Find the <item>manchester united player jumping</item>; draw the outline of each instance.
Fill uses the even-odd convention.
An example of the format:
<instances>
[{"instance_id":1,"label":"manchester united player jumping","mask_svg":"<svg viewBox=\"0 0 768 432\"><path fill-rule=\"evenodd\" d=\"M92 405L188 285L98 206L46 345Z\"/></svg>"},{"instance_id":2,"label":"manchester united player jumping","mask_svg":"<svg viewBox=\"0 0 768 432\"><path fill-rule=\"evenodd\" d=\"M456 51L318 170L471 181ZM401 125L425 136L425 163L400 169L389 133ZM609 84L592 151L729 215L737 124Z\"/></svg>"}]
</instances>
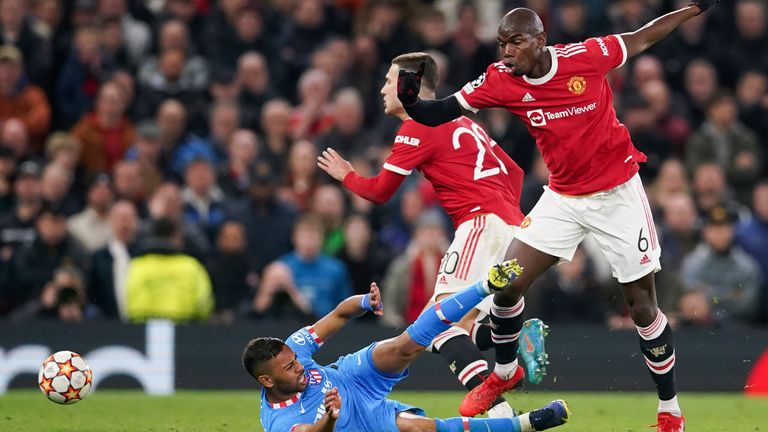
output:
<instances>
[{"instance_id":1,"label":"manchester united player jumping","mask_svg":"<svg viewBox=\"0 0 768 432\"><path fill-rule=\"evenodd\" d=\"M432 184L442 205L451 218L456 229L455 237L441 262L431 303L460 290L482 278L488 263L502 260L523 216L518 206L523 175L521 168L477 124L464 116L435 128L425 126L410 119L398 99L396 86L399 68L414 68L424 63L421 97L433 99L437 85L437 68L434 59L425 53L407 53L395 58L386 76L386 81L381 90L386 114L400 118L403 122L396 136L391 155L387 158L380 173L371 179L357 175L350 163L329 147L318 159L318 165L354 193L376 203L383 203L390 199L399 186L414 169L420 170ZM454 327L435 338L432 349L445 357L458 379L470 390L478 386L489 373L487 363L469 335L470 329L477 345L486 349L492 346L490 326L473 326L479 311L474 311ZM529 374L529 381L536 383L542 379L546 358L543 352L544 327L540 320L532 320L526 323L525 335L532 341L533 350L521 353ZM496 397L485 407L491 417L509 417L514 413L502 397ZM477 307L488 316L491 298Z\"/></svg>"},{"instance_id":2,"label":"manchester united player jumping","mask_svg":"<svg viewBox=\"0 0 768 432\"><path fill-rule=\"evenodd\" d=\"M672 334L665 315L658 309L653 274L660 269L660 250L652 217L638 172L638 164L647 158L633 146L627 128L618 121L612 103L612 93L604 75L663 38L684 22L702 13L718 0L692 0L688 6L660 17L634 32L593 38L575 44L548 46L540 17L530 9L520 8L507 12L498 26L498 41L503 60L489 66L485 74L448 98L428 101L418 99L421 68L399 71L398 95L412 119L427 125L436 126L459 117L462 109L473 112L485 107L503 107L522 119L534 137L551 174L544 195L525 219L506 256L517 258L526 271L503 292L495 295L491 312L494 340L506 342L496 344L496 368L488 380L468 393L460 407L461 415L473 416L485 411L500 394L515 387L522 377L516 358L524 306L523 294L538 276L561 259L570 260L579 244L589 232L595 237L622 287L624 297L638 332L641 351L659 393L657 432L680 432L685 430L684 419L677 401L674 374L675 356Z\"/></svg>"}]
</instances>

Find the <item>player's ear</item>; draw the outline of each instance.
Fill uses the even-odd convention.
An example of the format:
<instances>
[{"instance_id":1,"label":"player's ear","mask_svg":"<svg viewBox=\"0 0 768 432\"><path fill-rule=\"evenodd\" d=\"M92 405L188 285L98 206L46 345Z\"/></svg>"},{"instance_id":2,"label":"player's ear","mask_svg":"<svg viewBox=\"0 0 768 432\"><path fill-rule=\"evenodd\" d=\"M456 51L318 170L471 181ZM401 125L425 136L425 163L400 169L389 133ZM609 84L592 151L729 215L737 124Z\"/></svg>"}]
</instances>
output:
<instances>
[{"instance_id":1,"label":"player's ear","mask_svg":"<svg viewBox=\"0 0 768 432\"><path fill-rule=\"evenodd\" d=\"M268 375L259 375L257 378L258 382L264 387L266 388L270 388L274 386L274 382L272 378Z\"/></svg>"},{"instance_id":2,"label":"player's ear","mask_svg":"<svg viewBox=\"0 0 768 432\"><path fill-rule=\"evenodd\" d=\"M535 36L537 48L542 48L546 47L547 41L547 33L542 31Z\"/></svg>"}]
</instances>

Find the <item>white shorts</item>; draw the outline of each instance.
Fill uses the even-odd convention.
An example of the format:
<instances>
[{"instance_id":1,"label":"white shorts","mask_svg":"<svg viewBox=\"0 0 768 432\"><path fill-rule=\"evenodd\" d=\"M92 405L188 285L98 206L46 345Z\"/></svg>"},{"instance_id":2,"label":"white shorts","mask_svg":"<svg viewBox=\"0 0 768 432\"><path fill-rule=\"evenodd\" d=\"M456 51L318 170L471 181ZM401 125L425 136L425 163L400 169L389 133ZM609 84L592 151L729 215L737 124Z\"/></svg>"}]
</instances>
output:
<instances>
[{"instance_id":1,"label":"white shorts","mask_svg":"<svg viewBox=\"0 0 768 432\"><path fill-rule=\"evenodd\" d=\"M611 267L613 275L621 283L633 282L650 273L661 270L660 259L661 250L651 212L640 177L637 173L630 180L610 190L583 197L577 197L561 195L546 187L543 195L523 222L516 236L519 240L542 252L570 261L573 257L578 246L587 234L591 233Z\"/></svg>"},{"instance_id":2,"label":"white shorts","mask_svg":"<svg viewBox=\"0 0 768 432\"><path fill-rule=\"evenodd\" d=\"M464 222L457 228L454 239L441 261L433 296L433 301L440 295L454 293L486 277L490 266L504 260L508 248L518 227L508 224L495 214L482 214ZM477 308L487 314L489 314L492 296L488 296Z\"/></svg>"}]
</instances>

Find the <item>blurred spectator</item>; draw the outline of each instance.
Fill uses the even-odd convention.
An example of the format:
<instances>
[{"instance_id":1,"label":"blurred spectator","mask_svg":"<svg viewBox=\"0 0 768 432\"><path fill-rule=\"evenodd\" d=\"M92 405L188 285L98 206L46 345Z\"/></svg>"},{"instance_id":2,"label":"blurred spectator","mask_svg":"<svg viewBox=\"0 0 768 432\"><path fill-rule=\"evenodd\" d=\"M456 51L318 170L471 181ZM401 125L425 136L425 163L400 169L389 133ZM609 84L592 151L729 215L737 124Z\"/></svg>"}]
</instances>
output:
<instances>
[{"instance_id":1,"label":"blurred spectator","mask_svg":"<svg viewBox=\"0 0 768 432\"><path fill-rule=\"evenodd\" d=\"M321 250L323 241L324 229L322 221L311 215L300 218L293 230L294 250L265 268L263 278L253 304L254 311L258 314L268 313L278 292L283 291L288 294L293 305L305 314L319 318L332 311L338 303L352 293L349 276L342 262L332 257L323 254Z\"/></svg>"},{"instance_id":2,"label":"blurred spectator","mask_svg":"<svg viewBox=\"0 0 768 432\"><path fill-rule=\"evenodd\" d=\"M218 182L227 197L233 199L240 199L247 193L250 182L250 175L257 157L259 144L258 138L252 131L245 129L239 129L230 135L228 141L226 163L221 169Z\"/></svg>"},{"instance_id":3,"label":"blurred spectator","mask_svg":"<svg viewBox=\"0 0 768 432\"><path fill-rule=\"evenodd\" d=\"M656 129L655 118L650 106L647 101L639 97L631 97L624 103L624 112L622 117L622 121L626 126L629 131L634 145L641 151L647 155L647 159L646 163L640 165L640 173L643 178L653 179L657 174L662 162L668 155L670 144L662 134Z\"/></svg>"},{"instance_id":4,"label":"blurred spectator","mask_svg":"<svg viewBox=\"0 0 768 432\"><path fill-rule=\"evenodd\" d=\"M552 33L548 38L549 44L564 44L581 42L592 36L593 32L588 27L588 21L587 6L583 0L562 0L557 3L557 6L554 12L556 22L551 24Z\"/></svg>"},{"instance_id":5,"label":"blurred spectator","mask_svg":"<svg viewBox=\"0 0 768 432\"><path fill-rule=\"evenodd\" d=\"M534 296L531 300L531 314L547 322L560 322L605 323L610 313L616 313L608 308L607 295L607 288L602 286L594 277L591 261L583 250L579 247L571 261L563 262L546 272L544 278L537 285Z\"/></svg>"},{"instance_id":6,"label":"blurred spectator","mask_svg":"<svg viewBox=\"0 0 768 432\"><path fill-rule=\"evenodd\" d=\"M684 153L686 143L691 132L691 127L687 120L678 113L683 110L674 100L670 89L666 83L658 78L644 83L640 89L640 95L648 102L654 121L654 129L664 137L673 146L669 151L679 157Z\"/></svg>"},{"instance_id":7,"label":"blurred spectator","mask_svg":"<svg viewBox=\"0 0 768 432\"><path fill-rule=\"evenodd\" d=\"M728 188L724 173L721 167L714 163L703 163L696 168L693 177L693 191L699 213L702 217L706 217L711 209L720 205L723 205L732 210L736 211L740 218L749 212L743 206L733 199L732 193Z\"/></svg>"},{"instance_id":8,"label":"blurred spectator","mask_svg":"<svg viewBox=\"0 0 768 432\"><path fill-rule=\"evenodd\" d=\"M50 46L35 26L29 15L28 2L24 0L3 0L0 4L0 45L12 45L18 48L24 55L24 68L29 72L32 82L40 86L46 87L48 83L51 64L51 53Z\"/></svg>"},{"instance_id":9,"label":"blurred spectator","mask_svg":"<svg viewBox=\"0 0 768 432\"><path fill-rule=\"evenodd\" d=\"M388 299L388 307L386 323L392 326L406 325L414 321L432 296L437 280L437 275L443 254L449 243L446 235L442 218L438 212L429 211L420 215L415 223L414 234L405 251L394 259L387 270L383 286L384 291L383 295Z\"/></svg>"},{"instance_id":10,"label":"blurred spectator","mask_svg":"<svg viewBox=\"0 0 768 432\"><path fill-rule=\"evenodd\" d=\"M704 162L716 163L723 169L729 182L735 190L737 198L743 203L748 203L751 197L751 189L754 182L758 177L762 169L762 156L756 134L741 123L738 118L738 107L733 96L728 93L718 93L708 102L706 120L696 132L689 139L686 152L688 171L693 172Z\"/></svg>"},{"instance_id":11,"label":"blurred spectator","mask_svg":"<svg viewBox=\"0 0 768 432\"><path fill-rule=\"evenodd\" d=\"M181 177L188 162L199 157L204 158L215 164L216 156L210 143L187 130L188 122L188 113L185 107L180 101L173 99L168 99L161 104L157 112L156 121L160 131L160 140L163 151L170 155L170 167L173 173Z\"/></svg>"},{"instance_id":12,"label":"blurred spectator","mask_svg":"<svg viewBox=\"0 0 768 432\"><path fill-rule=\"evenodd\" d=\"M189 46L189 38L186 27L180 20L171 20L164 23L160 29L158 55L143 62L138 73L138 80L140 88L140 114L144 116L150 116L165 99L172 98L179 99L192 111L201 103L203 91L207 88L210 77L210 72L206 60L202 57L193 53Z\"/></svg>"},{"instance_id":13,"label":"blurred spectator","mask_svg":"<svg viewBox=\"0 0 768 432\"><path fill-rule=\"evenodd\" d=\"M72 237L67 234L66 215L56 208L49 206L43 206L35 223L36 231L36 238L33 242L26 244L15 254L13 263L17 292L17 301L22 303L34 298L38 297L45 283L53 278L54 270L65 264L76 265L80 270L85 269L87 254L79 243Z\"/></svg>"},{"instance_id":14,"label":"blurred spectator","mask_svg":"<svg viewBox=\"0 0 768 432\"><path fill-rule=\"evenodd\" d=\"M669 83L676 89L682 88L686 66L696 59L706 58L715 61L719 61L727 47L727 42L715 32L707 30L713 23L709 20L713 20L711 14L701 14L696 17L685 21L674 31L652 48L650 52L657 53L659 58L663 59ZM688 5L689 0L674 0L674 8L681 8Z\"/></svg>"},{"instance_id":15,"label":"blurred spectator","mask_svg":"<svg viewBox=\"0 0 768 432\"><path fill-rule=\"evenodd\" d=\"M737 0L735 4L734 14L736 31L728 41L728 48L725 52L723 76L733 79L729 84L733 84L735 80L742 72L753 69L767 71L768 67L768 54L764 48L768 45L768 9L764 0Z\"/></svg>"},{"instance_id":16,"label":"blurred spectator","mask_svg":"<svg viewBox=\"0 0 768 432\"><path fill-rule=\"evenodd\" d=\"M649 202L653 211L657 211L666 207L667 200L671 197L682 193L686 195L690 194L690 188L688 178L685 168L681 160L671 158L664 161L661 166L658 174L653 183L650 187L648 193Z\"/></svg>"},{"instance_id":17,"label":"blurred spectator","mask_svg":"<svg viewBox=\"0 0 768 432\"><path fill-rule=\"evenodd\" d=\"M461 1L458 7L456 27L452 33L453 45L453 53L448 53L451 67L448 73L447 83L454 88L459 88L467 82L472 81L485 71L486 66L497 60L497 48L494 44L481 41L479 37L481 24L478 18L478 11L473 1Z\"/></svg>"},{"instance_id":18,"label":"blurred spectator","mask_svg":"<svg viewBox=\"0 0 768 432\"><path fill-rule=\"evenodd\" d=\"M125 115L125 95L120 86L111 82L107 82L99 89L94 111L83 116L77 124L72 128L72 134L79 139L83 146L80 162L84 169L86 177L89 178L98 172L111 171L117 162L122 159L127 149L131 146L135 139L135 129L133 124Z\"/></svg>"},{"instance_id":19,"label":"blurred spectator","mask_svg":"<svg viewBox=\"0 0 768 432\"><path fill-rule=\"evenodd\" d=\"M47 158L52 164L60 167L73 176L72 183L78 190L73 191L75 196L79 197L85 187L82 170L79 164L82 146L79 140L71 134L66 132L55 132L48 136L45 146L45 154Z\"/></svg>"},{"instance_id":20,"label":"blurred spectator","mask_svg":"<svg viewBox=\"0 0 768 432\"><path fill-rule=\"evenodd\" d=\"M66 217L70 217L81 210L81 206L72 196L71 191L71 187L73 179L72 173L68 171L63 167L57 164L49 163L43 170L40 186L43 203L56 208Z\"/></svg>"},{"instance_id":21,"label":"blurred spectator","mask_svg":"<svg viewBox=\"0 0 768 432\"><path fill-rule=\"evenodd\" d=\"M152 121L146 121L137 126L136 135L136 139L133 145L126 153L125 158L131 161L135 161L141 176L143 187L147 195L151 195L163 181L166 177L170 175L168 164L168 154L163 150L160 138L160 131L156 124Z\"/></svg>"},{"instance_id":22,"label":"blurred spectator","mask_svg":"<svg viewBox=\"0 0 768 432\"><path fill-rule=\"evenodd\" d=\"M201 260L206 258L211 249L209 240L204 231L197 225L186 220L184 213L184 203L180 187L172 182L167 182L160 185L147 203L149 216L147 223L142 227L141 234L149 234L155 221L162 219L170 219L179 232L182 240L180 247L187 253ZM140 234L141 239L146 237Z\"/></svg>"},{"instance_id":23,"label":"blurred spectator","mask_svg":"<svg viewBox=\"0 0 768 432\"><path fill-rule=\"evenodd\" d=\"M754 187L753 206L753 215L751 219L736 226L735 239L735 243L740 247L756 261L760 267L763 279L762 296L762 318L764 323L768 316L768 180L763 180Z\"/></svg>"},{"instance_id":24,"label":"blurred spectator","mask_svg":"<svg viewBox=\"0 0 768 432\"><path fill-rule=\"evenodd\" d=\"M338 37L331 37L313 53L311 64L311 68L315 68L321 70L327 74L331 82L332 88L336 89L347 84L349 77L350 68L353 58L351 45L346 39Z\"/></svg>"},{"instance_id":25,"label":"blurred spectator","mask_svg":"<svg viewBox=\"0 0 768 432\"><path fill-rule=\"evenodd\" d=\"M238 67L236 79L239 87L237 101L240 108L240 125L261 132L262 128L260 121L261 116L266 103L279 96L275 88L270 83L270 74L266 58L258 52L246 52L239 58L237 63Z\"/></svg>"},{"instance_id":26,"label":"blurred spectator","mask_svg":"<svg viewBox=\"0 0 768 432\"><path fill-rule=\"evenodd\" d=\"M160 218L153 221L150 239L143 248L129 263L126 286L126 305L127 319L132 322L142 322L154 318L168 319L178 323L206 319L213 312L214 302L210 278L206 270L197 259L182 252L183 247L182 232L176 221L166 218Z\"/></svg>"},{"instance_id":27,"label":"blurred spectator","mask_svg":"<svg viewBox=\"0 0 768 432\"><path fill-rule=\"evenodd\" d=\"M763 71L751 70L743 73L738 82L736 89L736 96L738 101L739 107L740 118L748 128L753 129L758 135L761 142L768 143L768 122L764 121L768 116L768 71ZM768 157L764 157L763 173L768 173Z\"/></svg>"},{"instance_id":28,"label":"blurred spectator","mask_svg":"<svg viewBox=\"0 0 768 432\"><path fill-rule=\"evenodd\" d=\"M225 220L224 203L224 194L216 183L216 178L214 169L206 159L195 159L185 166L185 183L182 192L182 198L184 202L184 218L186 223L198 226L209 238L213 242L216 236L219 226Z\"/></svg>"},{"instance_id":29,"label":"blurred spectator","mask_svg":"<svg viewBox=\"0 0 768 432\"><path fill-rule=\"evenodd\" d=\"M109 59L101 54L99 44L99 35L97 29L88 26L79 28L75 31L74 42L71 52L58 77L55 99L55 106L58 117L58 123L61 128L69 128L77 122L87 112L91 109L101 85L108 80L115 67ZM125 104L124 94L119 98L119 106Z\"/></svg>"},{"instance_id":30,"label":"blurred spectator","mask_svg":"<svg viewBox=\"0 0 768 432\"><path fill-rule=\"evenodd\" d=\"M298 0L295 4L291 17L286 23L276 45L279 49L278 56L281 62L286 66L281 78L280 85L283 94L290 96L296 88L294 84L299 77L310 65L312 53L323 44L330 35L332 29L326 25L326 18L322 0ZM300 82L298 92L302 92Z\"/></svg>"},{"instance_id":31,"label":"blurred spectator","mask_svg":"<svg viewBox=\"0 0 768 432\"><path fill-rule=\"evenodd\" d=\"M233 218L242 223L246 227L248 250L248 254L254 261L254 270L259 274L266 265L284 254L289 252L291 248L291 237L294 224L297 218L297 212L294 207L277 199L276 192L278 180L268 164L261 162L256 164L250 175L250 184L246 198L235 206L231 212Z\"/></svg>"},{"instance_id":32,"label":"blurred spectator","mask_svg":"<svg viewBox=\"0 0 768 432\"><path fill-rule=\"evenodd\" d=\"M109 210L114 198L108 174L98 174L88 187L86 206L83 211L69 218L67 224L69 234L84 246L88 253L92 253L106 245L110 236L110 227L108 219Z\"/></svg>"},{"instance_id":33,"label":"blurred spectator","mask_svg":"<svg viewBox=\"0 0 768 432\"><path fill-rule=\"evenodd\" d=\"M222 224L218 231L216 242L216 251L207 262L206 266L211 276L216 304L216 320L221 323L230 323L237 317L242 315L250 309L249 302L252 294L255 290L258 277L253 270L251 262L247 254L247 239L245 229L242 224L234 221L227 221Z\"/></svg>"},{"instance_id":34,"label":"blurred spectator","mask_svg":"<svg viewBox=\"0 0 768 432\"><path fill-rule=\"evenodd\" d=\"M263 156L270 164L275 173L281 174L284 172L286 160L288 159L288 152L292 142L290 121L291 115L291 106L283 99L275 99L266 103L263 107L261 113L261 128L264 134Z\"/></svg>"},{"instance_id":35,"label":"blurred spectator","mask_svg":"<svg viewBox=\"0 0 768 432\"><path fill-rule=\"evenodd\" d=\"M707 105L716 94L719 88L719 76L712 63L704 59L694 59L685 67L684 82L686 101L689 108L688 119L694 128L698 128L705 119Z\"/></svg>"},{"instance_id":36,"label":"blurred spectator","mask_svg":"<svg viewBox=\"0 0 768 432\"><path fill-rule=\"evenodd\" d=\"M113 171L113 180L115 196L116 200L128 200L138 207L139 213L143 215L147 213L145 200L149 195L147 192L139 163L135 161L120 161L115 167Z\"/></svg>"},{"instance_id":37,"label":"blurred spectator","mask_svg":"<svg viewBox=\"0 0 768 432\"><path fill-rule=\"evenodd\" d=\"M5 147L11 150L14 158L18 162L34 158L28 143L28 135L26 125L20 119L12 118L0 123L0 143Z\"/></svg>"},{"instance_id":38,"label":"blurred spectator","mask_svg":"<svg viewBox=\"0 0 768 432\"><path fill-rule=\"evenodd\" d=\"M158 15L158 22L164 22L172 19L179 20L184 23L191 38L191 48L196 52L200 52L204 49L205 32L201 31L204 27L204 18L202 14L203 8L198 11L198 2L195 0L168 0L163 3L163 8Z\"/></svg>"},{"instance_id":39,"label":"blurred spectator","mask_svg":"<svg viewBox=\"0 0 768 432\"><path fill-rule=\"evenodd\" d=\"M660 231L660 243L664 252L662 260L664 269L674 273L678 273L683 259L693 251L700 241L700 227L698 215L693 200L687 193L676 193L671 195L665 200L663 208L664 214Z\"/></svg>"},{"instance_id":40,"label":"blurred spectator","mask_svg":"<svg viewBox=\"0 0 768 432\"><path fill-rule=\"evenodd\" d=\"M319 136L316 141L318 150L321 151L327 148L332 147L347 158L362 154L366 154L368 149L372 147L379 147L382 143L372 132L363 128L364 112L363 100L357 90L350 88L344 88L336 93L334 100L334 125L329 131Z\"/></svg>"},{"instance_id":41,"label":"blurred spectator","mask_svg":"<svg viewBox=\"0 0 768 432\"><path fill-rule=\"evenodd\" d=\"M334 122L329 100L332 88L329 76L324 72L318 69L311 69L301 75L298 84L299 105L295 107L292 113L290 125L294 139L311 139L324 132L328 131Z\"/></svg>"},{"instance_id":42,"label":"blurred spectator","mask_svg":"<svg viewBox=\"0 0 768 432\"><path fill-rule=\"evenodd\" d=\"M238 129L240 113L239 107L236 103L223 101L217 101L210 110L209 117L209 130L208 141L214 152L215 156L214 164L217 164L227 159L227 148L229 139L234 132Z\"/></svg>"},{"instance_id":43,"label":"blurred spectator","mask_svg":"<svg viewBox=\"0 0 768 432\"><path fill-rule=\"evenodd\" d=\"M135 66L125 43L121 22L119 18L108 18L101 21L98 28L99 32L99 37L102 55L107 59L106 61L118 68L134 70Z\"/></svg>"},{"instance_id":44,"label":"blurred spectator","mask_svg":"<svg viewBox=\"0 0 768 432\"><path fill-rule=\"evenodd\" d=\"M353 53L352 63L350 69L356 73L350 74L349 83L352 87L356 88L362 96L365 107L364 111L365 115L364 123L366 127L373 127L382 113L379 93L382 83L380 77L385 73L380 70L382 67L376 42L370 35L362 34L355 37L352 48ZM491 62L483 63L483 70ZM477 75L473 75L469 80L474 79ZM470 80L460 81L464 83Z\"/></svg>"},{"instance_id":45,"label":"blurred spectator","mask_svg":"<svg viewBox=\"0 0 768 432\"><path fill-rule=\"evenodd\" d=\"M101 20L112 19L118 19L122 25L123 37L125 41L128 52L134 64L139 64L148 50L152 41L152 37L150 29L148 25L134 18L130 13L127 6L127 0L99 0L98 16Z\"/></svg>"},{"instance_id":46,"label":"blurred spectator","mask_svg":"<svg viewBox=\"0 0 768 432\"><path fill-rule=\"evenodd\" d=\"M85 287L82 274L78 268L69 265L65 265L56 269L50 280L46 282L38 298L31 300L21 307L11 316L11 320L21 320L33 318L38 319L54 319L64 322L79 322L86 318L90 318L96 312L92 310L86 311L86 302Z\"/></svg>"},{"instance_id":47,"label":"blurred spectator","mask_svg":"<svg viewBox=\"0 0 768 432\"><path fill-rule=\"evenodd\" d=\"M344 248L339 252L338 257L345 264L350 276L354 294L368 294L371 282L382 282L387 266L392 257L374 238L369 221L364 215L352 215L346 219L344 226Z\"/></svg>"},{"instance_id":48,"label":"blurred spectator","mask_svg":"<svg viewBox=\"0 0 768 432\"><path fill-rule=\"evenodd\" d=\"M12 45L0 46L0 122L13 118L17 118L23 121L27 128L32 151L37 154L41 153L43 141L49 129L51 120L51 109L47 99L42 89L26 81L21 51Z\"/></svg>"},{"instance_id":49,"label":"blurred spectator","mask_svg":"<svg viewBox=\"0 0 768 432\"><path fill-rule=\"evenodd\" d=\"M536 150L532 168L528 171L524 178L522 194L520 205L521 211L525 214L529 213L533 208L538 200L544 192L544 188L548 183L549 175L549 171L539 152Z\"/></svg>"},{"instance_id":50,"label":"blurred spectator","mask_svg":"<svg viewBox=\"0 0 768 432\"><path fill-rule=\"evenodd\" d=\"M244 53L251 51L259 52L267 58L274 59L273 73L279 70L279 62L276 52L277 45L270 38L278 36L264 30L263 16L258 9L250 7L245 1L219 1L218 8L208 19L208 25L205 32L207 44L206 49L213 70L232 76L239 57Z\"/></svg>"},{"instance_id":51,"label":"blurred spectator","mask_svg":"<svg viewBox=\"0 0 768 432\"><path fill-rule=\"evenodd\" d=\"M123 200L115 203L111 208L109 212L110 238L107 245L94 252L91 258L91 268L88 281L88 294L90 301L98 307L103 315L110 318L126 318L126 284L130 259L136 254L136 235L138 228L139 220L135 205L129 201Z\"/></svg>"},{"instance_id":52,"label":"blurred spectator","mask_svg":"<svg viewBox=\"0 0 768 432\"><path fill-rule=\"evenodd\" d=\"M708 213L703 232L704 242L698 246L694 252L685 259L682 266L682 275L687 293L680 300L680 311L684 319L689 322L702 325L733 321L752 322L758 310L759 291L762 278L758 264L739 247L733 244L734 224L737 220L737 215L726 207L715 206Z\"/></svg>"},{"instance_id":53,"label":"blurred spectator","mask_svg":"<svg viewBox=\"0 0 768 432\"><path fill-rule=\"evenodd\" d=\"M440 11L435 9L427 8L417 17L417 22L414 27L417 31L419 51L434 50L438 51L444 55L447 55L453 51L453 41L449 34L445 15Z\"/></svg>"},{"instance_id":54,"label":"blurred spectator","mask_svg":"<svg viewBox=\"0 0 768 432\"><path fill-rule=\"evenodd\" d=\"M693 252L701 240L701 228L693 199L688 194L679 192L669 195L664 202L663 215L659 229L659 239L662 250L661 263L664 271L656 274L656 285L665 288L657 293L659 309L675 311L684 288L680 273L681 266L685 258Z\"/></svg>"},{"instance_id":55,"label":"blurred spectator","mask_svg":"<svg viewBox=\"0 0 768 432\"><path fill-rule=\"evenodd\" d=\"M366 33L375 39L380 59L391 59L402 53L414 51L417 44L414 36L409 30L406 24L406 17L413 16L412 11L407 8L417 6L408 2L384 1L379 0L368 3L363 11L358 30Z\"/></svg>"},{"instance_id":56,"label":"blurred spectator","mask_svg":"<svg viewBox=\"0 0 768 432\"><path fill-rule=\"evenodd\" d=\"M344 233L344 217L346 212L342 189L334 185L324 185L317 188L311 198L309 212L317 216L323 224L325 229L322 249L323 253L333 256L337 255L343 247L345 242Z\"/></svg>"},{"instance_id":57,"label":"blurred spectator","mask_svg":"<svg viewBox=\"0 0 768 432\"><path fill-rule=\"evenodd\" d=\"M403 191L400 200L399 205L396 209L397 213L392 215L390 219L384 221L378 232L379 239L390 249L399 254L405 250L410 242L412 230L416 222L425 210L424 200L417 187L412 187Z\"/></svg>"},{"instance_id":58,"label":"blurred spectator","mask_svg":"<svg viewBox=\"0 0 768 432\"><path fill-rule=\"evenodd\" d=\"M318 185L319 171L317 168L317 151L315 146L311 141L305 140L300 140L293 144L288 155L286 177L286 184L280 189L280 197L285 201L290 203L300 211L308 209L309 201Z\"/></svg>"},{"instance_id":59,"label":"blurred spectator","mask_svg":"<svg viewBox=\"0 0 768 432\"><path fill-rule=\"evenodd\" d=\"M15 256L24 245L33 243L37 236L35 223L41 208L42 201L40 193L40 183L41 169L35 162L27 161L18 166L16 179L13 185L13 202L12 207L9 211L0 214L0 279L7 282L0 285L12 291L13 271L13 260ZM14 292L7 292L3 295L0 289L0 314L9 310L13 303Z\"/></svg>"}]
</instances>

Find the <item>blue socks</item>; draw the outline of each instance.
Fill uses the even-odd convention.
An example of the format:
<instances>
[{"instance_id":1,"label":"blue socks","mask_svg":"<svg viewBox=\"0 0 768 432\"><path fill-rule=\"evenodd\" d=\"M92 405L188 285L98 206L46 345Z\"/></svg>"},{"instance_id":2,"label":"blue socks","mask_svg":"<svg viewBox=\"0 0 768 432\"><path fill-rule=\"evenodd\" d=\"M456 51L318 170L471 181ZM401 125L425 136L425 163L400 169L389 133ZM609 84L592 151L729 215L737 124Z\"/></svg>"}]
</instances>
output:
<instances>
[{"instance_id":1,"label":"blue socks","mask_svg":"<svg viewBox=\"0 0 768 432\"><path fill-rule=\"evenodd\" d=\"M436 432L523 432L518 417L510 418L477 418L456 417L445 419L435 419L436 428Z\"/></svg>"},{"instance_id":2,"label":"blue socks","mask_svg":"<svg viewBox=\"0 0 768 432\"><path fill-rule=\"evenodd\" d=\"M436 336L449 328L452 323L460 320L490 293L485 286L486 280L482 280L439 301L423 312L406 330L411 338L420 345L428 347Z\"/></svg>"}]
</instances>

